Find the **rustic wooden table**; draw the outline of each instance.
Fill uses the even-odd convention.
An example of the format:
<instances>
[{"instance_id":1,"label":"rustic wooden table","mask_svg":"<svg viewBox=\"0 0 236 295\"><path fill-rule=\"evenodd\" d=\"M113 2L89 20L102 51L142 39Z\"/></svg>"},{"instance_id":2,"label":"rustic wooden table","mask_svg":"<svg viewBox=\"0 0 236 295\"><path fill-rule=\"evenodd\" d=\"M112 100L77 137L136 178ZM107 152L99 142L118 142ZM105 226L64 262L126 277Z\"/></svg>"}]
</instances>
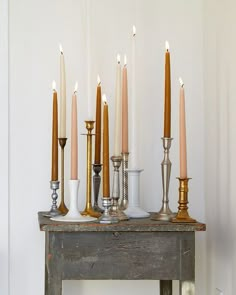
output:
<instances>
[{"instance_id":1,"label":"rustic wooden table","mask_svg":"<svg viewBox=\"0 0 236 295\"><path fill-rule=\"evenodd\" d=\"M195 295L195 289L194 280L195 276L195 231L205 231L205 224L200 223L184 224L176 224L168 222L163 222L153 221L149 218L145 219L133 219L110 225L99 224L98 222L86 223L70 223L56 222L42 216L41 211L38 214L40 230L45 232L45 295L62 295L62 280L97 279L141 280L143 279L160 280L160 295L172 295L172 280L180 280L179 294L184 295Z\"/></svg>"}]
</instances>

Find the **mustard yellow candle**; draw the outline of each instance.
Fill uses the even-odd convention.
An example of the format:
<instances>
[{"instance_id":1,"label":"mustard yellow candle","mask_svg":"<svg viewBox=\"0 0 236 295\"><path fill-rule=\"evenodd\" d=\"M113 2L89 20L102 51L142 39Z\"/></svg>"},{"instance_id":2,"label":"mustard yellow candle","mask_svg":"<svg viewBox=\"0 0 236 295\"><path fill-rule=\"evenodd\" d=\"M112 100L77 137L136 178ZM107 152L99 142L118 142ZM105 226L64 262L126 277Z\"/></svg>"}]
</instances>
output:
<instances>
[{"instance_id":1,"label":"mustard yellow candle","mask_svg":"<svg viewBox=\"0 0 236 295\"><path fill-rule=\"evenodd\" d=\"M101 158L100 160L101 154L101 84L99 76L98 77L97 95L96 104L96 116L95 135L95 159L94 163L96 164L100 164L101 162Z\"/></svg>"}]
</instances>

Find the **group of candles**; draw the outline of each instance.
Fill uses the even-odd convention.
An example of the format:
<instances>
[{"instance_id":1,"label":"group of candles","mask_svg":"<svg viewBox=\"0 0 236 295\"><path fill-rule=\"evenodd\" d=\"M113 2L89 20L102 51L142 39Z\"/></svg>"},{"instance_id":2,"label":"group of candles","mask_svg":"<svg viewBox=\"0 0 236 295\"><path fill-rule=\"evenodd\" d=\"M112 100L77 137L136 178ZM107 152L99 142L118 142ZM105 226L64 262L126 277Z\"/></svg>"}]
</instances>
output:
<instances>
[{"instance_id":1,"label":"group of candles","mask_svg":"<svg viewBox=\"0 0 236 295\"><path fill-rule=\"evenodd\" d=\"M121 69L120 56L117 56L116 86L115 105L114 156L120 156L121 153L130 153L129 168L137 168L137 159L136 157L138 144L135 126L137 118L136 116L135 99L135 44L136 30L133 26L132 51L132 78L131 85L132 89L131 104L132 108L128 111L127 63L125 55L123 69ZM102 133L101 128L101 118L102 99L103 97L103 193L103 197L110 197L109 170L110 159L109 158L109 122L108 105L105 95L102 96L100 77L98 79L96 105L95 136L95 153L94 164L101 164L101 137ZM64 56L62 48L60 45L60 128L58 137L58 122L57 95L55 81L53 84L53 113L52 136L52 170L51 181L58 180L58 139L62 138L66 138L66 85ZM180 88L179 121L180 163L180 179L186 179L187 177L186 131L185 120L185 106L184 89L182 79L180 79L181 86ZM78 142L77 119L77 90L78 84L76 83L74 92L72 98L71 123L71 180L78 179ZM170 58L169 45L166 41L165 66L165 86L164 109L164 137L171 138L171 81ZM130 144L128 144L128 130L130 130ZM128 114L130 115L130 120L128 125ZM91 101L87 106L91 108ZM91 109L87 112L91 115ZM92 117L88 119L92 122Z\"/></svg>"}]
</instances>

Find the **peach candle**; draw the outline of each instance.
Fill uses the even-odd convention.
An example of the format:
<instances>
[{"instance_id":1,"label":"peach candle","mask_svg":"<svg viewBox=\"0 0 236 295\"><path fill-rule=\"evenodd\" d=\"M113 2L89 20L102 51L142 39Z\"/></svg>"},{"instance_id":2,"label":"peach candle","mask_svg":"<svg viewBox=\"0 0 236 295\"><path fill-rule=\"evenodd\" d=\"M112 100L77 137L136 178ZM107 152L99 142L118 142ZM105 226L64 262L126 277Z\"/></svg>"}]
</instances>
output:
<instances>
[{"instance_id":1,"label":"peach candle","mask_svg":"<svg viewBox=\"0 0 236 295\"><path fill-rule=\"evenodd\" d=\"M108 107L106 97L107 96L103 95L103 100L104 104L103 109L103 197L105 198L109 198L110 196L110 182L109 163L110 159L109 158L109 120Z\"/></svg>"}]
</instances>

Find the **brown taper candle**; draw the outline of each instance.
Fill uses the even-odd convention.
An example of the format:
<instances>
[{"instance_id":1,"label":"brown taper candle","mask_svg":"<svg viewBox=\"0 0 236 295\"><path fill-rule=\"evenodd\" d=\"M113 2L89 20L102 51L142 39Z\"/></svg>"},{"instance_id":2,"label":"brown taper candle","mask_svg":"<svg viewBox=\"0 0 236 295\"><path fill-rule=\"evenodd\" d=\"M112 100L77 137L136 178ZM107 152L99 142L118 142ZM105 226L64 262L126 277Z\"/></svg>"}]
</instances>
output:
<instances>
[{"instance_id":1,"label":"brown taper candle","mask_svg":"<svg viewBox=\"0 0 236 295\"><path fill-rule=\"evenodd\" d=\"M171 136L171 78L170 63L170 59L169 46L168 42L166 42L167 52L166 50L165 59L165 97L164 116L164 137L170 138Z\"/></svg>"},{"instance_id":2,"label":"brown taper candle","mask_svg":"<svg viewBox=\"0 0 236 295\"><path fill-rule=\"evenodd\" d=\"M57 97L57 93L55 89L55 84L54 82L53 89L53 108L52 127L52 157L51 176L51 181L57 181L58 179L58 110Z\"/></svg>"}]
</instances>

